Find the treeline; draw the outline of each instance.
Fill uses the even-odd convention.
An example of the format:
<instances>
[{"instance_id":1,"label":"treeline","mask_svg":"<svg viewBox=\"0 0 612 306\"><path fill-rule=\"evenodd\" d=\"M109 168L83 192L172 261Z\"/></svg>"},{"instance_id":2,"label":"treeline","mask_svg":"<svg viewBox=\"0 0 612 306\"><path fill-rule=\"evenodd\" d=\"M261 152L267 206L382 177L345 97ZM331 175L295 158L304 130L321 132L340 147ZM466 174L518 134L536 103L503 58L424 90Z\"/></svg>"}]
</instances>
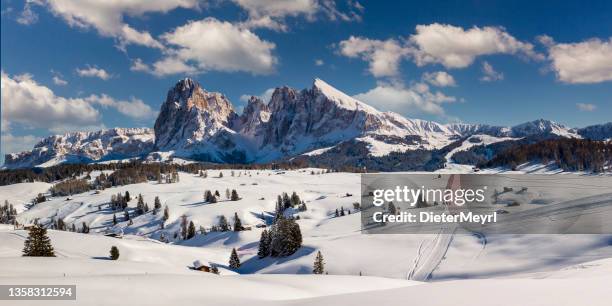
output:
<instances>
[{"instance_id":1,"label":"treeline","mask_svg":"<svg viewBox=\"0 0 612 306\"><path fill-rule=\"evenodd\" d=\"M533 161L537 161L544 164L553 163L562 169L568 171L586 171L596 173L604 172L606 166L612 165L612 142L605 142L589 140L560 138L556 139L546 140L531 144L522 144L511 147L498 153L490 160L479 164L480 167L496 167L505 166L515 169L518 165Z\"/></svg>"}]
</instances>

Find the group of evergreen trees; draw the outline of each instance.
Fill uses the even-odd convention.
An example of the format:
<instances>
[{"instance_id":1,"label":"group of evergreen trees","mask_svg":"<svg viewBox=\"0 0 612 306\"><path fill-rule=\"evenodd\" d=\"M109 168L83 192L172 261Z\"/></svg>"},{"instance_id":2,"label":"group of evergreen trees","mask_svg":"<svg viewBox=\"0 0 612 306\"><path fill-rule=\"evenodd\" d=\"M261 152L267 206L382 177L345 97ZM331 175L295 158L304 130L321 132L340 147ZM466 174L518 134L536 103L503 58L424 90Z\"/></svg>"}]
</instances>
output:
<instances>
[{"instance_id":1,"label":"group of evergreen trees","mask_svg":"<svg viewBox=\"0 0 612 306\"><path fill-rule=\"evenodd\" d=\"M56 184L50 188L50 192L52 196L67 196L80 193L86 192L93 189L92 187L86 179L69 179Z\"/></svg>"},{"instance_id":2,"label":"group of evergreen trees","mask_svg":"<svg viewBox=\"0 0 612 306\"><path fill-rule=\"evenodd\" d=\"M205 203L217 203L219 199L221 196L218 190L217 190L213 193L209 190L205 190L203 197ZM236 190L232 189L233 190L226 189L225 194L227 200L233 201L237 201L241 199Z\"/></svg>"},{"instance_id":3,"label":"group of evergreen trees","mask_svg":"<svg viewBox=\"0 0 612 306\"><path fill-rule=\"evenodd\" d=\"M13 205L11 204L6 200L5 200L4 204L0 206L0 224L14 224L16 221L15 217L16 219L17 212Z\"/></svg>"},{"instance_id":4,"label":"group of evergreen trees","mask_svg":"<svg viewBox=\"0 0 612 306\"><path fill-rule=\"evenodd\" d=\"M478 166L490 167L507 166L514 168L521 164L532 161L536 161L546 164L552 162L563 170L572 171L585 171L599 173L605 171L605 167L612 164L612 142L593 141L593 140L559 138L541 141L536 143L516 145L498 153L490 160Z\"/></svg>"},{"instance_id":5,"label":"group of evergreen trees","mask_svg":"<svg viewBox=\"0 0 612 306\"><path fill-rule=\"evenodd\" d=\"M348 214L351 214L351 210L350 209L346 209L346 211L342 205L340 209L341 210L336 209L334 215L336 217L344 216Z\"/></svg>"},{"instance_id":6,"label":"group of evergreen trees","mask_svg":"<svg viewBox=\"0 0 612 306\"><path fill-rule=\"evenodd\" d=\"M279 217L271 227L269 231L264 229L261 234L258 252L258 257L263 258L268 256L275 257L285 257L293 254L302 246L302 236L299 224L292 218Z\"/></svg>"}]
</instances>

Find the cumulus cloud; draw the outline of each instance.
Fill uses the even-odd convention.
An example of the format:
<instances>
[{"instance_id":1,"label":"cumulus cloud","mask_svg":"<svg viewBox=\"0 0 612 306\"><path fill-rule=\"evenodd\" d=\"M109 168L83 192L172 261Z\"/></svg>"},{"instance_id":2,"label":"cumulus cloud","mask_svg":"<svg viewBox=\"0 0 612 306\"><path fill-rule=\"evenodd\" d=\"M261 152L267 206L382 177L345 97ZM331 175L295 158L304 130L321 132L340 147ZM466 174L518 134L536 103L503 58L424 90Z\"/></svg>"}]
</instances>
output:
<instances>
[{"instance_id":1,"label":"cumulus cloud","mask_svg":"<svg viewBox=\"0 0 612 306\"><path fill-rule=\"evenodd\" d=\"M98 104L104 107L110 107L114 108L122 114L132 118L139 119L143 119L155 117L156 112L152 110L150 106L146 104L141 100L133 97L128 100L117 100L105 94L100 95L91 95L85 98L84 100L93 104Z\"/></svg>"},{"instance_id":2,"label":"cumulus cloud","mask_svg":"<svg viewBox=\"0 0 612 306\"><path fill-rule=\"evenodd\" d=\"M548 58L551 62L551 67L560 81L573 84L584 83L598 83L612 80L612 36L608 41L595 38L581 42L573 43L555 43L551 37L547 36L542 36L538 38L544 45L548 47Z\"/></svg>"},{"instance_id":3,"label":"cumulus cloud","mask_svg":"<svg viewBox=\"0 0 612 306\"><path fill-rule=\"evenodd\" d=\"M424 73L422 77L423 80L430 84L434 86L443 87L456 86L456 83L454 77L446 72L442 71L437 71L439 72Z\"/></svg>"},{"instance_id":4,"label":"cumulus cloud","mask_svg":"<svg viewBox=\"0 0 612 306\"><path fill-rule=\"evenodd\" d=\"M132 70L145 71L160 76L175 74L191 74L209 71L218 71L233 72L240 71L255 74L269 74L273 72L278 60L274 54L275 44L260 38L251 31L227 22L220 21L214 18L208 18L198 21L192 21L188 23L162 35L163 41L172 47L165 52L165 57L151 65L144 64L139 59L132 63Z\"/></svg>"},{"instance_id":5,"label":"cumulus cloud","mask_svg":"<svg viewBox=\"0 0 612 306\"><path fill-rule=\"evenodd\" d=\"M503 80L504 76L503 73L497 72L493 67L493 66L486 61L484 61L482 66L482 70L483 76L479 79L482 81L487 82L491 82L501 80Z\"/></svg>"},{"instance_id":6,"label":"cumulus cloud","mask_svg":"<svg viewBox=\"0 0 612 306\"><path fill-rule=\"evenodd\" d=\"M314 62L316 66L322 66L324 65L324 61L321 59L316 59Z\"/></svg>"},{"instance_id":7,"label":"cumulus cloud","mask_svg":"<svg viewBox=\"0 0 612 306\"><path fill-rule=\"evenodd\" d=\"M112 75L103 69L88 65L87 67L83 68L78 68L75 70L78 75L82 77L95 77L99 78L103 80L107 80L111 78L113 76Z\"/></svg>"},{"instance_id":8,"label":"cumulus cloud","mask_svg":"<svg viewBox=\"0 0 612 306\"><path fill-rule=\"evenodd\" d=\"M456 97L448 96L438 91L432 92L428 85L420 82L408 87L396 83L392 84L381 84L376 87L364 93L358 94L353 97L379 109L393 111L402 114L412 115L424 113L441 116L445 116L445 112L442 106L446 103L451 103L457 101Z\"/></svg>"},{"instance_id":9,"label":"cumulus cloud","mask_svg":"<svg viewBox=\"0 0 612 306\"><path fill-rule=\"evenodd\" d=\"M543 56L535 51L532 44L520 41L508 33L503 28L490 26L480 27L475 26L467 30L453 25L435 23L428 25L416 25L416 33L410 36L410 41L415 47L413 56L416 63L420 66L432 63L439 63L448 68L463 68L471 65L477 56L496 54L517 54L531 59L542 60Z\"/></svg>"},{"instance_id":10,"label":"cumulus cloud","mask_svg":"<svg viewBox=\"0 0 612 306\"><path fill-rule=\"evenodd\" d=\"M178 8L198 8L200 0L141 0L119 1L97 0L82 0L78 1L68 0L43 0L35 2L43 4L46 7L55 15L62 18L71 26L81 28L95 28L101 36L117 38L120 47L123 48L127 45L133 44L162 49L163 45L158 41L147 31L140 31L127 24L124 19L125 16L135 17L142 16L148 13L165 13Z\"/></svg>"},{"instance_id":11,"label":"cumulus cloud","mask_svg":"<svg viewBox=\"0 0 612 306\"><path fill-rule=\"evenodd\" d=\"M369 72L376 77L398 77L400 60L409 54L409 49L402 45L402 43L394 39L382 40L369 39L367 38L351 36L350 38L339 43L339 53L350 58L359 58L369 63Z\"/></svg>"},{"instance_id":12,"label":"cumulus cloud","mask_svg":"<svg viewBox=\"0 0 612 306\"><path fill-rule=\"evenodd\" d=\"M576 103L578 110L587 112L591 112L596 110L596 105L587 103Z\"/></svg>"},{"instance_id":13,"label":"cumulus cloud","mask_svg":"<svg viewBox=\"0 0 612 306\"><path fill-rule=\"evenodd\" d=\"M248 14L248 19L240 24L244 28L265 28L277 31L288 31L285 19L291 17L303 16L307 21L315 21L317 14L323 15L330 20L339 20L346 21L361 20L361 14L363 11L363 6L355 1L349 1L347 8L348 12L343 12L336 7L335 1L331 0L288 0L284 1L272 0L231 0L238 6L245 10Z\"/></svg>"},{"instance_id":14,"label":"cumulus cloud","mask_svg":"<svg viewBox=\"0 0 612 306\"><path fill-rule=\"evenodd\" d=\"M83 126L95 124L99 122L99 112L83 99L77 98L66 98L55 95L52 90L34 81L30 75L20 75L12 77L2 71L1 78L1 87L3 106L2 116L3 124L7 127L14 123L19 123L29 127L42 128L69 126Z\"/></svg>"}]
</instances>

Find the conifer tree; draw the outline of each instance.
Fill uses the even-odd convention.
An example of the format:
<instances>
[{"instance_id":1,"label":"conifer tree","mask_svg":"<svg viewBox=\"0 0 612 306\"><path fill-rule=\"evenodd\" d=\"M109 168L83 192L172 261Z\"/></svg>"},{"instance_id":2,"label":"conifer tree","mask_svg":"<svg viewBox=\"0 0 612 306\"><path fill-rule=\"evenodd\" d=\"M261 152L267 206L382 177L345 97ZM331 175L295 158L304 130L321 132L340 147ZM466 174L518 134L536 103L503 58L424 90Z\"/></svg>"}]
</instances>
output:
<instances>
[{"instance_id":1,"label":"conifer tree","mask_svg":"<svg viewBox=\"0 0 612 306\"><path fill-rule=\"evenodd\" d=\"M234 189L232 189L231 194L231 201L238 201L240 199L238 194L236 190Z\"/></svg>"},{"instance_id":2,"label":"conifer tree","mask_svg":"<svg viewBox=\"0 0 612 306\"><path fill-rule=\"evenodd\" d=\"M233 248L231 254L229 262L229 266L230 268L235 269L239 268L241 264L235 248Z\"/></svg>"},{"instance_id":3,"label":"conifer tree","mask_svg":"<svg viewBox=\"0 0 612 306\"><path fill-rule=\"evenodd\" d=\"M130 215L128 211L126 209L124 212L124 221L129 221L130 219Z\"/></svg>"},{"instance_id":4,"label":"conifer tree","mask_svg":"<svg viewBox=\"0 0 612 306\"><path fill-rule=\"evenodd\" d=\"M117 221L116 214L113 214L113 221L112 219L113 225L115 225L117 224Z\"/></svg>"},{"instance_id":5,"label":"conifer tree","mask_svg":"<svg viewBox=\"0 0 612 306\"><path fill-rule=\"evenodd\" d=\"M195 237L196 233L196 228L194 223L192 222L194 221L190 221L189 223L187 235L187 239L191 239L191 238Z\"/></svg>"},{"instance_id":6,"label":"conifer tree","mask_svg":"<svg viewBox=\"0 0 612 306\"><path fill-rule=\"evenodd\" d=\"M267 257L270 253L270 241L268 231L264 229L261 234L258 251L258 257L261 258Z\"/></svg>"},{"instance_id":7,"label":"conifer tree","mask_svg":"<svg viewBox=\"0 0 612 306\"><path fill-rule=\"evenodd\" d=\"M119 257L120 256L118 248L116 246L112 246L110 250L110 259L113 260L117 260Z\"/></svg>"},{"instance_id":8,"label":"conifer tree","mask_svg":"<svg viewBox=\"0 0 612 306\"><path fill-rule=\"evenodd\" d=\"M314 262L313 269L313 274L323 274L324 272L324 262L323 257L320 251L318 251Z\"/></svg>"},{"instance_id":9,"label":"conifer tree","mask_svg":"<svg viewBox=\"0 0 612 306\"><path fill-rule=\"evenodd\" d=\"M168 206L165 206L164 211L163 220L164 222L168 220L169 218L169 210Z\"/></svg>"},{"instance_id":10,"label":"conifer tree","mask_svg":"<svg viewBox=\"0 0 612 306\"><path fill-rule=\"evenodd\" d=\"M183 240L187 240L188 228L187 215L182 215L181 218L181 224L180 222L181 230L181 236Z\"/></svg>"},{"instance_id":11,"label":"conifer tree","mask_svg":"<svg viewBox=\"0 0 612 306\"><path fill-rule=\"evenodd\" d=\"M30 228L27 239L24 243L23 256L50 257L55 257L53 248L50 240L47 234L47 230L39 225L35 225Z\"/></svg>"},{"instance_id":12,"label":"conifer tree","mask_svg":"<svg viewBox=\"0 0 612 306\"><path fill-rule=\"evenodd\" d=\"M241 221L236 212L235 213L234 218L234 222L233 229L235 232L242 231L244 229L242 225Z\"/></svg>"},{"instance_id":13,"label":"conifer tree","mask_svg":"<svg viewBox=\"0 0 612 306\"><path fill-rule=\"evenodd\" d=\"M161 206L161 202L158 196L156 196L154 200L154 208L156 211L160 210L162 205Z\"/></svg>"},{"instance_id":14,"label":"conifer tree","mask_svg":"<svg viewBox=\"0 0 612 306\"><path fill-rule=\"evenodd\" d=\"M220 231L227 231L229 230L229 226L226 218L224 215L220 215L219 218L219 222L218 226Z\"/></svg>"},{"instance_id":15,"label":"conifer tree","mask_svg":"<svg viewBox=\"0 0 612 306\"><path fill-rule=\"evenodd\" d=\"M231 193L229 189L230 188L226 188L225 195L227 200L231 199Z\"/></svg>"},{"instance_id":16,"label":"conifer tree","mask_svg":"<svg viewBox=\"0 0 612 306\"><path fill-rule=\"evenodd\" d=\"M125 193L124 200L127 202L131 201L131 197L129 191L126 191Z\"/></svg>"}]
</instances>

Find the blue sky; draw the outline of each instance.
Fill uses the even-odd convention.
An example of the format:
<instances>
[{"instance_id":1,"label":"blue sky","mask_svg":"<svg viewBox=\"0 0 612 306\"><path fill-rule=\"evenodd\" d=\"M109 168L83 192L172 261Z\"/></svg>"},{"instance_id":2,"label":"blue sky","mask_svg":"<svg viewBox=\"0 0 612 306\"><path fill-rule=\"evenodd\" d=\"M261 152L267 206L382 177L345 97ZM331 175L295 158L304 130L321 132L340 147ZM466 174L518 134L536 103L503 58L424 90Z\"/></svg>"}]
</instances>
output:
<instances>
[{"instance_id":1,"label":"blue sky","mask_svg":"<svg viewBox=\"0 0 612 306\"><path fill-rule=\"evenodd\" d=\"M576 127L611 121L612 108L612 4L608 1L591 1L588 6L576 0L557 3L522 1L361 1L296 0L292 1L250 0L146 0L115 4L100 0L71 1L67 0L3 0L1 27L2 111L2 153L28 149L41 136L68 131L116 127L150 127L169 87L185 75L195 78L208 90L223 92L238 107L244 104L243 95L264 95L271 88L286 85L302 89L310 86L316 76L382 110L392 110L408 117L448 122L453 121L510 125L544 117Z\"/></svg>"}]
</instances>

